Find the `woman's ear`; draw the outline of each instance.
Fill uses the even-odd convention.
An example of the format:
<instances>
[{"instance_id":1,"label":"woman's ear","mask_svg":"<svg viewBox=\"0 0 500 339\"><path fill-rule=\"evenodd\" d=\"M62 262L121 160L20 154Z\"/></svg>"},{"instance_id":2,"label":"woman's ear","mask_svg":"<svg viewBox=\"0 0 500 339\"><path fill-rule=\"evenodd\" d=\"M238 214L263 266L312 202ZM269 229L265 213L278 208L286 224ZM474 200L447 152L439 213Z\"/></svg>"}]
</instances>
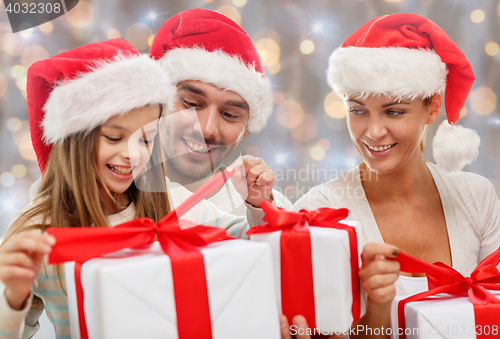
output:
<instances>
[{"instance_id":1,"label":"woman's ear","mask_svg":"<svg viewBox=\"0 0 500 339\"><path fill-rule=\"evenodd\" d=\"M433 95L432 100L428 108L429 110L429 115L427 119L426 124L431 124L439 117L441 110L442 98L441 94L437 93Z\"/></svg>"}]
</instances>

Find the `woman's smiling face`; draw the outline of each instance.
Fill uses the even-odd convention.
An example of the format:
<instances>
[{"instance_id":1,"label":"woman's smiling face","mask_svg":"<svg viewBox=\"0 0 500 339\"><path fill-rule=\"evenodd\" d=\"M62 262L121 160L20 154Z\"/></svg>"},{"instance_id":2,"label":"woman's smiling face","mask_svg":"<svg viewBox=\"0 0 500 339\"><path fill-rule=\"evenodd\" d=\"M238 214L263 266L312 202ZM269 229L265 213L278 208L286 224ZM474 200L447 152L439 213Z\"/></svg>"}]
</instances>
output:
<instances>
[{"instance_id":1,"label":"woman's smiling face","mask_svg":"<svg viewBox=\"0 0 500 339\"><path fill-rule=\"evenodd\" d=\"M347 108L347 123L351 138L366 165L373 171L380 174L387 174L399 170L411 159L422 156L418 150L426 125L432 123L439 115L441 104L441 95L435 95L427 106L422 99L411 100L407 99L401 100L381 95L364 98L355 96L346 97L345 101Z\"/></svg>"}]
</instances>

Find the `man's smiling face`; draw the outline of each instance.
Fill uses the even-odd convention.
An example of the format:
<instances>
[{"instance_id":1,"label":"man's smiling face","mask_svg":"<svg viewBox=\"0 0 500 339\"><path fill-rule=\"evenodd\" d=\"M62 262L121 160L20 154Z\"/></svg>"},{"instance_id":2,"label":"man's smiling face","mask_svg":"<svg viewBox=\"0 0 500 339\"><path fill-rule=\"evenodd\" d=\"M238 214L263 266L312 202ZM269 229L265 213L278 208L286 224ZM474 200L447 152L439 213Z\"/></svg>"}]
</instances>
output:
<instances>
[{"instance_id":1,"label":"man's smiling face","mask_svg":"<svg viewBox=\"0 0 500 339\"><path fill-rule=\"evenodd\" d=\"M242 97L234 92L222 89L208 83L188 80L177 84L178 99L175 106L175 113L171 113L167 118L164 147L167 158L169 172L175 172L176 177L182 177L188 180L193 181L204 179L214 171L231 155L242 139L246 137L248 133L246 126L249 118L249 106Z\"/></svg>"}]
</instances>

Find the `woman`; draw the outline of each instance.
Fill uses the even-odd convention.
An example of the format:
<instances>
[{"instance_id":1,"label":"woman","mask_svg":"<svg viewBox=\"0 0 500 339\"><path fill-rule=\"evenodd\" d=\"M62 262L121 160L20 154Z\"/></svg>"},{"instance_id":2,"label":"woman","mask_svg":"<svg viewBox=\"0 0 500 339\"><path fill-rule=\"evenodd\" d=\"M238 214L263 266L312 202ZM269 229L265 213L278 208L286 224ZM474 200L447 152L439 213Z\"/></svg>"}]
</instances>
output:
<instances>
[{"instance_id":1,"label":"woman","mask_svg":"<svg viewBox=\"0 0 500 339\"><path fill-rule=\"evenodd\" d=\"M479 138L474 131L455 126L474 79L471 66L456 44L433 22L415 14L399 13L375 18L353 33L329 58L328 81L334 91L345 100L347 108L347 123L351 138L362 158L360 165L329 182L314 188L297 202L293 209L312 209L320 207L349 208L350 218L361 222L366 245L362 255L363 264L359 274L367 294L367 311L357 324L373 328L390 328L391 303L396 294L413 294L427 289L425 275L399 274L399 265L395 260L400 250L430 263L441 261L467 276L482 259L497 249L500 244L500 217L498 200L493 186L487 179L471 173L459 172L451 174L446 171L459 170L476 157ZM426 127L438 118L441 108L441 89L446 86L445 105L449 125L441 126L433 143L434 153L438 166L422 161L422 153ZM364 330L349 337L370 337ZM304 325L302 317L295 319ZM284 330L283 337L288 338Z\"/></svg>"}]
</instances>

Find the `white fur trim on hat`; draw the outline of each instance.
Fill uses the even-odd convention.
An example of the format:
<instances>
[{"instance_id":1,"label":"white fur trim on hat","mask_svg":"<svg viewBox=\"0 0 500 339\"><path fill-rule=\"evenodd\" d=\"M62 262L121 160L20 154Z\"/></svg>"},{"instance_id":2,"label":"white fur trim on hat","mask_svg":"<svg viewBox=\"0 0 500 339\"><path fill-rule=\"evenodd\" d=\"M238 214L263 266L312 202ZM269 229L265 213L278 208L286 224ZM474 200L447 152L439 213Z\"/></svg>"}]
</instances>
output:
<instances>
[{"instance_id":1,"label":"white fur trim on hat","mask_svg":"<svg viewBox=\"0 0 500 339\"><path fill-rule=\"evenodd\" d=\"M343 47L335 50L330 57L327 73L328 85L340 96L357 96L366 97L370 95L384 95L404 99L427 98L440 91L446 84L447 70L446 66L434 50L396 47L371 48L365 47Z\"/></svg>"},{"instance_id":2,"label":"white fur trim on hat","mask_svg":"<svg viewBox=\"0 0 500 339\"><path fill-rule=\"evenodd\" d=\"M129 57L118 57L111 62L102 63L70 80L65 81L55 86L44 106L45 116L42 123L44 130L44 138L49 145L72 134L84 131L88 132L103 124L112 117L126 113L133 109L148 105L163 104L163 115L172 110L176 91L157 63L145 55Z\"/></svg>"},{"instance_id":3,"label":"white fur trim on hat","mask_svg":"<svg viewBox=\"0 0 500 339\"><path fill-rule=\"evenodd\" d=\"M261 73L255 70L254 67L249 67L236 56L231 56L221 51L207 52L209 51L199 48L178 48L167 51L159 61L161 66L166 72L173 84L188 80L197 80L215 85L220 88L232 91L238 94L246 101L249 106L249 113L248 130L252 133L258 133L264 128L271 113L273 108L273 98L269 80Z\"/></svg>"},{"instance_id":4,"label":"white fur trim on hat","mask_svg":"<svg viewBox=\"0 0 500 339\"><path fill-rule=\"evenodd\" d=\"M465 166L473 162L477 157L479 152L480 138L475 130L456 125L451 125L445 120L440 125L432 142L433 156L436 162L437 166L447 172L454 172L459 171Z\"/></svg>"}]
</instances>

